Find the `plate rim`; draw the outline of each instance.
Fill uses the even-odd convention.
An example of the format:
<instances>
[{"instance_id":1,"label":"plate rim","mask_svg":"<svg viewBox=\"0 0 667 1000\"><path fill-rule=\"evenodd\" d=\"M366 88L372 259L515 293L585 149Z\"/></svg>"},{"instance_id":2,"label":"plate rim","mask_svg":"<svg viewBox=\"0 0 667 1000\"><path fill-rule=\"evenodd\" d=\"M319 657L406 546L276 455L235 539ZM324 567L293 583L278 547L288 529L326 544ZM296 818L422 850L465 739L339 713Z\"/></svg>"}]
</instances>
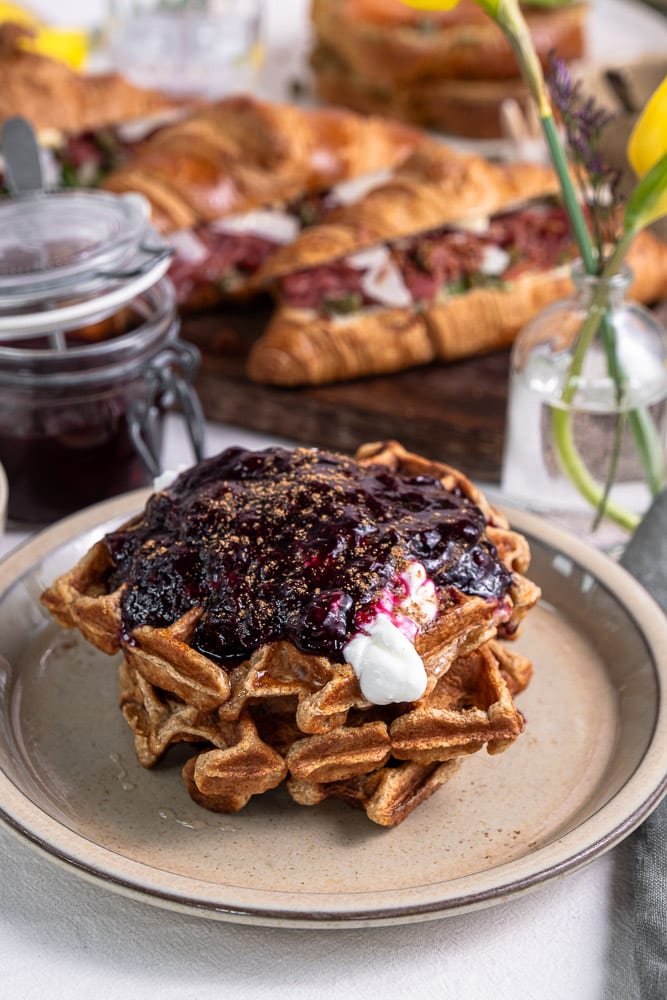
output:
<instances>
[{"instance_id":1,"label":"plate rim","mask_svg":"<svg viewBox=\"0 0 667 1000\"><path fill-rule=\"evenodd\" d=\"M484 888L445 894L426 901L389 902L383 907L381 897L401 897L416 887L357 893L267 891L228 887L235 899L222 900L226 886L216 883L208 893L205 880L159 870L95 843L69 829L38 806L0 768L0 824L47 857L86 879L132 898L181 912L240 923L286 927L341 928L395 924L435 919L496 904L538 888L583 867L616 845L643 821L667 793L667 617L651 596L628 571L569 532L536 515L503 505L503 509L513 528L564 555L592 574L604 586L631 617L650 651L657 694L653 731L645 751L632 774L602 807L551 843L481 872L431 884L435 887L474 882L496 873ZM139 510L152 490L141 489L86 508L39 532L0 560L0 603L7 592L43 560L82 535ZM604 822L607 812L627 801L629 808L621 809L621 818L610 825ZM368 906L343 905L346 897L369 897ZM302 898L301 907L280 905L280 898ZM156 883L167 878L168 890ZM252 903L253 895L265 901Z\"/></svg>"}]
</instances>

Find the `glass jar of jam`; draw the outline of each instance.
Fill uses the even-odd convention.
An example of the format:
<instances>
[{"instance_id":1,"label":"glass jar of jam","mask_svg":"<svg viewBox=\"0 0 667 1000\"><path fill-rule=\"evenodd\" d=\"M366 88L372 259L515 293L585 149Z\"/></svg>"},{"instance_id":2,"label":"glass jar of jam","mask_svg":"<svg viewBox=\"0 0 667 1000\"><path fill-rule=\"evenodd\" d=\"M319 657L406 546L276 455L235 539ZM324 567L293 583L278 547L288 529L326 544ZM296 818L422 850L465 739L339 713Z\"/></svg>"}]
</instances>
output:
<instances>
[{"instance_id":1,"label":"glass jar of jam","mask_svg":"<svg viewBox=\"0 0 667 1000\"><path fill-rule=\"evenodd\" d=\"M163 415L167 408L178 407L185 418L196 459L202 457L202 414L191 383L199 361L196 348L180 341L174 291L165 275L171 251L148 225L148 205L139 195L117 196L95 191L61 191L9 198L0 203L0 459L9 480L9 518L18 523L45 524L90 504L147 484L159 473Z\"/></svg>"}]
</instances>

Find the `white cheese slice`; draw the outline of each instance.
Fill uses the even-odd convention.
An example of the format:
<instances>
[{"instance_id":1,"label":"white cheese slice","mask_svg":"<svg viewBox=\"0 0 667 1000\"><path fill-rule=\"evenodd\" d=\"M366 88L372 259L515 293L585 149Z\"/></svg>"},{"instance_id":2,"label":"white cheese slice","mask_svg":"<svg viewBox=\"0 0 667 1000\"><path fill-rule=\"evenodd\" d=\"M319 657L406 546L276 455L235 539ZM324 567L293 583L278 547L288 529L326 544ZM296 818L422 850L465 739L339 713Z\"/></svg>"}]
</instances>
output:
<instances>
[{"instance_id":1,"label":"white cheese slice","mask_svg":"<svg viewBox=\"0 0 667 1000\"><path fill-rule=\"evenodd\" d=\"M352 254L348 255L345 259L345 263L354 268L359 270L372 269L377 269L381 267L391 260L391 256L387 247L383 245L379 245L360 250Z\"/></svg>"},{"instance_id":2,"label":"white cheese slice","mask_svg":"<svg viewBox=\"0 0 667 1000\"><path fill-rule=\"evenodd\" d=\"M157 129L174 123L184 118L190 112L184 108L167 108L141 118L119 123L116 127L116 133L122 142L132 143L141 141Z\"/></svg>"},{"instance_id":3,"label":"white cheese slice","mask_svg":"<svg viewBox=\"0 0 667 1000\"><path fill-rule=\"evenodd\" d=\"M348 179L337 184L331 189L331 195L334 202L339 205L347 205L358 201L375 188L383 184L392 177L392 171L388 169L383 169Z\"/></svg>"},{"instance_id":4,"label":"white cheese slice","mask_svg":"<svg viewBox=\"0 0 667 1000\"><path fill-rule=\"evenodd\" d=\"M481 216L475 216L448 224L452 229L477 234L482 234L488 231L490 224L490 218L486 215Z\"/></svg>"},{"instance_id":5,"label":"white cheese slice","mask_svg":"<svg viewBox=\"0 0 667 1000\"><path fill-rule=\"evenodd\" d=\"M409 308L413 303L413 298L403 279L402 275L398 267L393 262L389 262L377 270L371 270L364 275L361 282L362 288L367 295L385 306L396 308Z\"/></svg>"},{"instance_id":6,"label":"white cheese slice","mask_svg":"<svg viewBox=\"0 0 667 1000\"><path fill-rule=\"evenodd\" d=\"M365 272L361 281L362 290L377 302L385 306L397 308L410 307L413 303L413 298L403 279L400 270L394 262L386 246L377 246L360 251L345 258L345 262L354 268Z\"/></svg>"},{"instance_id":7,"label":"white cheese slice","mask_svg":"<svg viewBox=\"0 0 667 1000\"><path fill-rule=\"evenodd\" d=\"M46 127L38 130L38 143L41 148L47 147L56 149L60 147L65 140L65 136L62 130L51 127Z\"/></svg>"},{"instance_id":8,"label":"white cheese slice","mask_svg":"<svg viewBox=\"0 0 667 1000\"><path fill-rule=\"evenodd\" d=\"M499 276L506 270L510 263L510 255L502 248L493 245L489 245L484 248L482 261L480 267L481 273L490 276Z\"/></svg>"},{"instance_id":9,"label":"white cheese slice","mask_svg":"<svg viewBox=\"0 0 667 1000\"><path fill-rule=\"evenodd\" d=\"M200 239L191 230L183 229L169 233L169 242L181 259L187 263L196 264L206 259L209 255L209 251Z\"/></svg>"},{"instance_id":10,"label":"white cheese slice","mask_svg":"<svg viewBox=\"0 0 667 1000\"><path fill-rule=\"evenodd\" d=\"M241 215L231 216L217 220L212 224L212 228L219 232L231 234L245 234L257 236L279 244L286 244L291 242L298 236L300 229L299 223L295 217L286 211L266 209L258 209Z\"/></svg>"}]
</instances>

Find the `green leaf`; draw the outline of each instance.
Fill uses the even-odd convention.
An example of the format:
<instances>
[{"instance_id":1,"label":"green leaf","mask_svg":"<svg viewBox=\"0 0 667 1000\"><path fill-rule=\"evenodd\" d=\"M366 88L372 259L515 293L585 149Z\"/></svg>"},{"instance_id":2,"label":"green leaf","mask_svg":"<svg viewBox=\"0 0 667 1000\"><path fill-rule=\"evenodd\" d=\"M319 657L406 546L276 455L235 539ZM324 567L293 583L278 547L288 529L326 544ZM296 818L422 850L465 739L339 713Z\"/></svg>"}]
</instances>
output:
<instances>
[{"instance_id":1,"label":"green leaf","mask_svg":"<svg viewBox=\"0 0 667 1000\"><path fill-rule=\"evenodd\" d=\"M626 205L625 218L625 231L635 233L667 214L667 153L665 153L644 176L636 186Z\"/></svg>"}]
</instances>

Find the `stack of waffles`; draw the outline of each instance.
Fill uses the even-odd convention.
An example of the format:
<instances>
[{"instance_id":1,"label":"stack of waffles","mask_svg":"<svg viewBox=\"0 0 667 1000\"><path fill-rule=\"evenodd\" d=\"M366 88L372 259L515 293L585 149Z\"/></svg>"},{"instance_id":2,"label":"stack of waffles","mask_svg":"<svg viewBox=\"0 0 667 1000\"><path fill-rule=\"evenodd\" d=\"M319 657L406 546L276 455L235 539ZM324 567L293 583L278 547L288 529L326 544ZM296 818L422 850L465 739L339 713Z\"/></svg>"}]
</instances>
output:
<instances>
[{"instance_id":1,"label":"stack of waffles","mask_svg":"<svg viewBox=\"0 0 667 1000\"><path fill-rule=\"evenodd\" d=\"M391 442L362 446L355 460L304 449L252 453L233 448L181 475L171 487L152 496L144 512L101 541L43 594L42 601L62 626L76 627L91 644L111 655L120 652L120 704L142 765L152 767L174 743L193 744L182 774L192 799L206 808L226 812L240 811L251 798L284 783L294 802L312 806L332 796L364 809L371 820L386 827L398 824L452 775L462 759L484 747L493 755L507 749L523 731L524 720L513 699L530 682L531 664L507 644L539 596L539 588L524 576L529 562L528 545L462 474L415 455ZM406 628L424 671L421 693L369 694L354 658L344 655L353 634L367 632L378 613L392 617L405 640ZM426 559L430 614L396 582L407 562L411 565L427 543L436 562ZM388 536L390 569L383 569L367 540ZM358 577L361 564L370 567L368 580ZM452 534L445 524L451 501ZM342 572L354 562L356 578Z\"/></svg>"}]
</instances>

